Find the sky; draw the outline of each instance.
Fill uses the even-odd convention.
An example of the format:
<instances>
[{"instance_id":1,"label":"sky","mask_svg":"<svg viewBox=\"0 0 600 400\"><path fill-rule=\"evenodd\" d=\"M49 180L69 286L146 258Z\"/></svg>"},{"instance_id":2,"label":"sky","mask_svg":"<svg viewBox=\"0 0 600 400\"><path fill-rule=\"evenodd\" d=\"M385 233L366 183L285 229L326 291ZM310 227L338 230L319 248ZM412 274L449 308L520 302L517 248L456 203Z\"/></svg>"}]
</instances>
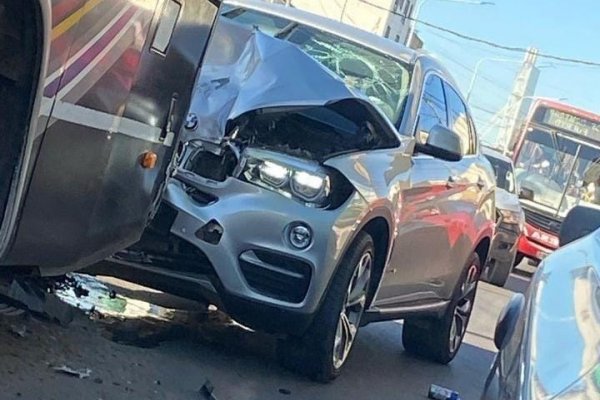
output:
<instances>
[{"instance_id":1,"label":"sky","mask_svg":"<svg viewBox=\"0 0 600 400\"><path fill-rule=\"evenodd\" d=\"M600 0L494 0L495 5L473 5L442 0L426 0L417 19L471 36L510 46L538 48L540 52L566 57L600 62ZM507 102L514 79L524 57L524 53L510 52L465 40L420 24L416 28L424 43L424 48L441 59L457 81L462 93L466 93L478 60L485 58L512 59L516 62L483 61L481 65L470 103L480 133L485 140L487 135L493 135L493 130L489 125L491 116ZM559 99L575 106L600 114L600 67L584 66L539 58L537 64L540 69L540 76L535 95Z\"/></svg>"}]
</instances>

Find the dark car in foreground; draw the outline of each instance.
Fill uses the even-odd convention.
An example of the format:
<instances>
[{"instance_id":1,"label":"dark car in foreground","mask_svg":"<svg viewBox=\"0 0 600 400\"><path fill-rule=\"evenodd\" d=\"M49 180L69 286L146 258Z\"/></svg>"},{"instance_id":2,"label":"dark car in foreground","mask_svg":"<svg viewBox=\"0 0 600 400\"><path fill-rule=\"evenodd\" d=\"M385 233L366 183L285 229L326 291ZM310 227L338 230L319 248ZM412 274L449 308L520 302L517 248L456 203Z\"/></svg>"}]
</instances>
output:
<instances>
[{"instance_id":1,"label":"dark car in foreground","mask_svg":"<svg viewBox=\"0 0 600 400\"><path fill-rule=\"evenodd\" d=\"M495 343L499 350L487 381L483 399L487 400L600 399L600 228L600 210L576 205L569 213L563 222L560 235L561 248L543 260L531 282L526 298L519 294L508 304L499 320L496 332Z\"/></svg>"},{"instance_id":2,"label":"dark car in foreground","mask_svg":"<svg viewBox=\"0 0 600 400\"><path fill-rule=\"evenodd\" d=\"M514 266L519 264L524 256L518 254L518 243L525 224L525 216L519 200L514 172L514 167L511 159L499 152L489 148L484 148L483 153L490 162L494 170L496 178L496 229L491 248L490 256L482 279L497 286L504 286Z\"/></svg>"},{"instance_id":3,"label":"dark car in foreground","mask_svg":"<svg viewBox=\"0 0 600 400\"><path fill-rule=\"evenodd\" d=\"M286 367L324 382L336 378L347 360L360 327L372 322L404 318L403 344L408 351L448 364L459 351L471 314L479 276L488 254L494 227L494 177L489 163L482 154L470 114L450 75L434 58L412 51L396 43L340 23L286 7L246 1L232 2L218 23L199 78L183 137L186 144L154 225L140 243L110 260L120 264L113 272L132 267L131 278L183 296L209 299L246 326L282 335L278 356Z\"/></svg>"}]
</instances>

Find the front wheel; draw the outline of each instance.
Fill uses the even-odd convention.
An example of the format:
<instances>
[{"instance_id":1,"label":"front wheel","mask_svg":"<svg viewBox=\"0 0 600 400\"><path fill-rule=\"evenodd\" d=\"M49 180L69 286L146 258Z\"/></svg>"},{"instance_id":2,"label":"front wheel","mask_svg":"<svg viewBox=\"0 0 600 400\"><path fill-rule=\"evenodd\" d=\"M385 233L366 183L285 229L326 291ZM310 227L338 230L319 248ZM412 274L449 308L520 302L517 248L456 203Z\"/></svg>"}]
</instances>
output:
<instances>
[{"instance_id":1,"label":"front wheel","mask_svg":"<svg viewBox=\"0 0 600 400\"><path fill-rule=\"evenodd\" d=\"M473 309L481 266L479 257L475 252L470 258L457 286L450 304L443 316L439 318L421 318L409 319L404 321L402 340L406 351L442 364L446 364L453 360L462 344Z\"/></svg>"},{"instance_id":2,"label":"front wheel","mask_svg":"<svg viewBox=\"0 0 600 400\"><path fill-rule=\"evenodd\" d=\"M283 366L293 371L310 377L321 382L329 382L338 376L350 353L359 327L361 318L365 308L372 270L374 266L374 246L372 238L367 233L360 233L356 240L343 258L324 300L313 322L305 334L300 337L291 337L281 341L278 348L278 357Z\"/></svg>"}]
</instances>

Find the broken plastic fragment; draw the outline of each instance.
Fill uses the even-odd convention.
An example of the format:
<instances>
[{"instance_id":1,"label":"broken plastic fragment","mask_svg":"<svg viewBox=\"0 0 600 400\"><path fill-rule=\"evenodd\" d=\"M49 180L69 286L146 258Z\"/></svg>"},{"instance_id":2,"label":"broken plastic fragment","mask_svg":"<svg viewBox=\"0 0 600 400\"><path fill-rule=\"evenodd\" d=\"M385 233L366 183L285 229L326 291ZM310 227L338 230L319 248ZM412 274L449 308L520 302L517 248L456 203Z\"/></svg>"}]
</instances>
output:
<instances>
[{"instance_id":1,"label":"broken plastic fragment","mask_svg":"<svg viewBox=\"0 0 600 400\"><path fill-rule=\"evenodd\" d=\"M74 369L65 365L64 365L57 367L53 367L54 371L68 375L78 377L79 379L83 379L88 378L91 374L92 370L88 368L82 369Z\"/></svg>"}]
</instances>

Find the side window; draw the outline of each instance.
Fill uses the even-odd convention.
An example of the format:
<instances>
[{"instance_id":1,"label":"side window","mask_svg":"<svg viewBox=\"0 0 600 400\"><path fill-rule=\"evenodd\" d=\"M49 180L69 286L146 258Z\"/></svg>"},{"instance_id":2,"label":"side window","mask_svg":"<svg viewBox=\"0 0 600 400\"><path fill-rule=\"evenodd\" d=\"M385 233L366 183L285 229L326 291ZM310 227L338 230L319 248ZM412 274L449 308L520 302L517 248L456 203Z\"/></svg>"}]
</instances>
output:
<instances>
[{"instance_id":1,"label":"side window","mask_svg":"<svg viewBox=\"0 0 600 400\"><path fill-rule=\"evenodd\" d=\"M417 129L418 140L424 143L431 129L436 125L447 126L447 120L446 101L444 93L442 81L438 76L430 75L425 83L425 85L419 111L419 121Z\"/></svg>"},{"instance_id":2,"label":"side window","mask_svg":"<svg viewBox=\"0 0 600 400\"><path fill-rule=\"evenodd\" d=\"M467 113L466 107L460 97L452 87L447 84L444 84L448 109L448 127L459 135L461 142L463 154L473 154L473 145L471 135L471 124L470 119Z\"/></svg>"}]
</instances>

